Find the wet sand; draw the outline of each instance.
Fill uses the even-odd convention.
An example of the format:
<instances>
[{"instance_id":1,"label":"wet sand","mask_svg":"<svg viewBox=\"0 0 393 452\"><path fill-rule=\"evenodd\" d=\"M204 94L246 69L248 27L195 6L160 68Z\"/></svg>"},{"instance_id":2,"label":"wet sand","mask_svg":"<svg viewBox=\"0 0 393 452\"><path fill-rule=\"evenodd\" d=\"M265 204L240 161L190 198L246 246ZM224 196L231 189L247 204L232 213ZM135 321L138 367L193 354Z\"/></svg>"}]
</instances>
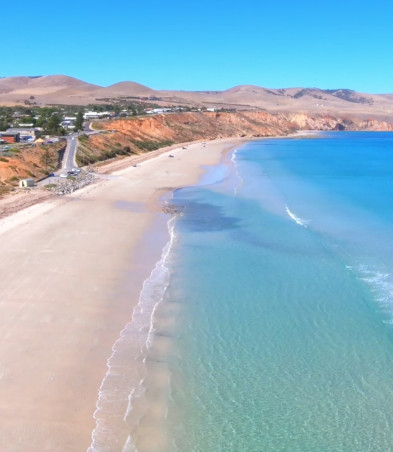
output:
<instances>
[{"instance_id":1,"label":"wet sand","mask_svg":"<svg viewBox=\"0 0 393 452\"><path fill-rule=\"evenodd\" d=\"M89 447L95 423L93 419L99 388L107 370L106 363L121 330L130 319L143 283L160 255L166 236L160 200L165 193L179 187L196 183L203 171L202 166L217 164L225 151L239 144L240 140L234 139L188 145L188 149L176 148L142 163L137 167L127 167L106 176L97 183L64 197L48 200L0 220L1 259L0 264L0 451L84 451Z\"/></svg>"}]
</instances>

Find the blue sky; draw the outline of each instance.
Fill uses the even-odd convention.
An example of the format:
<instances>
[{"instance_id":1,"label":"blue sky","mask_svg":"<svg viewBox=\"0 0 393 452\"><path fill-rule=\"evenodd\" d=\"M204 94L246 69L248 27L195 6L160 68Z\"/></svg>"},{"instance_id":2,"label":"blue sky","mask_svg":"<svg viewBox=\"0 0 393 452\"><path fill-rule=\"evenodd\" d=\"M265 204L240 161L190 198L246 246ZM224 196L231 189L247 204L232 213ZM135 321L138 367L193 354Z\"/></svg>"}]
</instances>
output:
<instances>
[{"instance_id":1,"label":"blue sky","mask_svg":"<svg viewBox=\"0 0 393 452\"><path fill-rule=\"evenodd\" d=\"M120 2L71 0L60 2L42 0L38 2L21 0L16 3L6 1L2 8L2 33L0 76L64 74L104 86L126 80L133 81L158 89L203 90L223 90L241 84L251 84L271 88L299 87L346 88L372 93L393 93L393 24L393 2L377 0L370 2L348 0L244 1L198 0L148 1L124 0Z\"/></svg>"}]
</instances>

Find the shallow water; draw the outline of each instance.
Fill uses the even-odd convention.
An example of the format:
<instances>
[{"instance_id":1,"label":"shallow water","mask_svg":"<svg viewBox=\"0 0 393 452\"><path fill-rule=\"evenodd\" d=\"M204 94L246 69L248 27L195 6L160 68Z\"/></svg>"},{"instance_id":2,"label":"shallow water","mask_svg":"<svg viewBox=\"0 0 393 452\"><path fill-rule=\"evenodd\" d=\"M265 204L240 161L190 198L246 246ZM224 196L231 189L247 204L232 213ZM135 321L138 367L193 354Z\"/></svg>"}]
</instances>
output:
<instances>
[{"instance_id":1,"label":"shallow water","mask_svg":"<svg viewBox=\"0 0 393 452\"><path fill-rule=\"evenodd\" d=\"M124 449L98 447L94 450L115 450L147 452L286 451L310 452L331 451L338 452L393 451L393 253L393 183L393 133L326 133L323 138L302 140L266 140L249 143L228 156L225 163L209 171L199 185L176 191L171 202L180 213L169 222L170 240L150 279L146 281L132 325L138 320L140 351L138 358L139 380L128 389L129 402L120 424L126 426L129 436Z\"/></svg>"},{"instance_id":2,"label":"shallow water","mask_svg":"<svg viewBox=\"0 0 393 452\"><path fill-rule=\"evenodd\" d=\"M390 206L393 193L393 135L370 133L331 133L320 139L294 140L270 140L251 143L238 150L228 163L226 177L215 184L183 189L176 192L174 202L185 209L176 226L177 239L172 252L172 274L164 303L179 305L176 343L166 359L173 378L167 425L172 444L168 450L189 451L384 451L393 450L393 330L393 289L391 273L393 268L393 212Z\"/></svg>"}]
</instances>

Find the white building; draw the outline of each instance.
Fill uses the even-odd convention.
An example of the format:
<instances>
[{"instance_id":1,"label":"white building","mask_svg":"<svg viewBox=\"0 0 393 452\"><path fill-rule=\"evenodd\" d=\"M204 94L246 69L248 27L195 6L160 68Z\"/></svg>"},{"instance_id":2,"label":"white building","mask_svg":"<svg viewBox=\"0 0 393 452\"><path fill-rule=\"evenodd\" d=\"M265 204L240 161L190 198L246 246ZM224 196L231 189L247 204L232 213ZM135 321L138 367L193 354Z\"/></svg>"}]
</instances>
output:
<instances>
[{"instance_id":1,"label":"white building","mask_svg":"<svg viewBox=\"0 0 393 452\"><path fill-rule=\"evenodd\" d=\"M28 179L23 179L19 181L19 186L20 188L24 188L33 187L35 183L34 184L34 179L30 178L26 178Z\"/></svg>"},{"instance_id":2,"label":"white building","mask_svg":"<svg viewBox=\"0 0 393 452\"><path fill-rule=\"evenodd\" d=\"M98 119L111 116L113 115L109 112L99 112L89 111L85 113L84 113L83 117L85 120L94 119Z\"/></svg>"}]
</instances>

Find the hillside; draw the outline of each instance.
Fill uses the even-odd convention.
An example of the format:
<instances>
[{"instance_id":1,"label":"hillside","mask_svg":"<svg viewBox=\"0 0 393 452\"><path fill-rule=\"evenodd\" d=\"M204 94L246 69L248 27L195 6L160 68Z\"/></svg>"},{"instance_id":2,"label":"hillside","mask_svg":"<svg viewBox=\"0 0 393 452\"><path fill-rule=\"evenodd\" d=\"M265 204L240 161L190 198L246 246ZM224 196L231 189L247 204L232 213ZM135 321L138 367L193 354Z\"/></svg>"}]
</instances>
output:
<instances>
[{"instance_id":1,"label":"hillside","mask_svg":"<svg viewBox=\"0 0 393 452\"><path fill-rule=\"evenodd\" d=\"M57 169L60 165L61 160L66 144L64 139L58 143L41 146L35 146L13 147L7 152L2 152L0 156L0 196L18 185L20 179L27 178L33 178L37 181L49 173Z\"/></svg>"},{"instance_id":2,"label":"hillside","mask_svg":"<svg viewBox=\"0 0 393 452\"><path fill-rule=\"evenodd\" d=\"M105 127L106 133L81 137L78 152L78 160L81 165L93 164L99 161L122 155L137 155L166 146L183 143L232 137L253 138L275 136L285 136L298 130L354 130L376 130L393 131L393 123L374 120L366 120L355 118L342 118L325 115L287 114L272 114L265 112L250 112L201 112L179 113L152 116L140 118L115 120L99 124Z\"/></svg>"},{"instance_id":3,"label":"hillside","mask_svg":"<svg viewBox=\"0 0 393 452\"><path fill-rule=\"evenodd\" d=\"M175 113L115 120L96 123L103 130L101 134L80 135L76 159L80 167L115 158L121 166L130 164L129 159L123 160L127 156L133 156L133 163L138 162L144 154L157 149L195 141L205 141L223 138L238 137L246 139L274 136L285 136L300 130L360 130L393 131L393 122L383 121L375 119L364 119L357 117L307 114L303 113L272 113L257 111L244 111L240 112L201 112ZM66 143L62 141L58 143L45 146L32 146L12 147L0 156L0 196L18 185L19 180L26 177L32 177L38 180L59 166L60 159Z\"/></svg>"},{"instance_id":4,"label":"hillside","mask_svg":"<svg viewBox=\"0 0 393 452\"><path fill-rule=\"evenodd\" d=\"M239 110L247 110L290 113L299 113L326 115L356 115L366 119L370 118L392 120L393 116L393 94L374 94L360 93L347 89L324 89L300 87L295 88L270 89L249 85L241 85L222 91L181 91L155 90L138 83L126 81L117 83L107 87L103 87L84 82L75 78L61 75L37 77L9 77L0 79L0 105L23 105L27 102L33 102L39 105L57 104L72 105L84 105L98 103L115 103L121 100L130 99L153 102L159 105L182 105L192 107L212 107Z\"/></svg>"}]
</instances>

